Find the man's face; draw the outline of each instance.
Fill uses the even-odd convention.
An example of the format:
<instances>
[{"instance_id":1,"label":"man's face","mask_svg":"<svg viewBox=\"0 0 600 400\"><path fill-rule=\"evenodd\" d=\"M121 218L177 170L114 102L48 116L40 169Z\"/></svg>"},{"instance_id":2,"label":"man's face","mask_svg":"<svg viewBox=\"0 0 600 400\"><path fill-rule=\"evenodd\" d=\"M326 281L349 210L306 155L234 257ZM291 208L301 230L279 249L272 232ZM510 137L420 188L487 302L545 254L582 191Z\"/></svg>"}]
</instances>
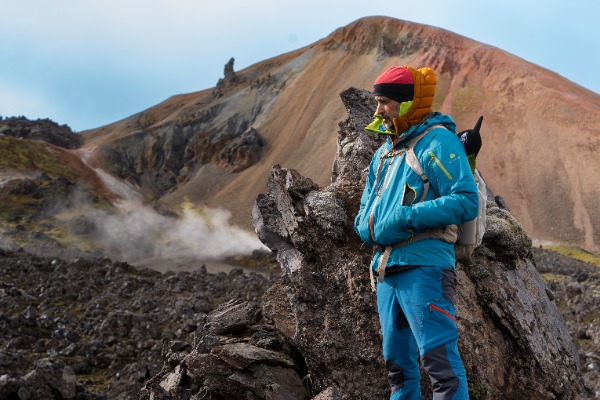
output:
<instances>
[{"instance_id":1,"label":"man's face","mask_svg":"<svg viewBox=\"0 0 600 400\"><path fill-rule=\"evenodd\" d=\"M384 96L375 96L375 100L377 101L377 105L376 114L383 116L383 124L386 129L394 132L395 128L393 123L393 119L399 116L400 107L400 103L389 98Z\"/></svg>"}]
</instances>

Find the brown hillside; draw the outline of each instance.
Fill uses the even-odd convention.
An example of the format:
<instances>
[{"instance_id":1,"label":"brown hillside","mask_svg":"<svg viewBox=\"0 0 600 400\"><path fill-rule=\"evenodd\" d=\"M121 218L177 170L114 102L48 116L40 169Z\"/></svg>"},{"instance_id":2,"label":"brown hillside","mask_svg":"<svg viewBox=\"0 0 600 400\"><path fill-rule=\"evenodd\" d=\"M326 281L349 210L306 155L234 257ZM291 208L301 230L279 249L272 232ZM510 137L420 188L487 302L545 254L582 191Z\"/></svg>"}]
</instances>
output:
<instances>
[{"instance_id":1,"label":"brown hillside","mask_svg":"<svg viewBox=\"0 0 600 400\"><path fill-rule=\"evenodd\" d=\"M389 65L431 66L440 76L435 102L437 109L454 117L460 130L471 127L479 115L485 115L482 131L484 143L477 165L491 188L504 197L511 210L531 236L538 239L580 244L591 250L600 250L600 211L595 205L600 195L600 185L594 179L600 172L600 162L595 155L600 144L600 96L573 83L556 74L500 50L438 28L382 17L369 17L353 22L314 44L253 65L222 80L215 89L175 96L156 106L116 123L83 133L92 164L108 169L117 149L129 149L135 143L141 147L126 158L134 160L129 171L119 170L120 177L138 184L148 200L172 207L186 196L195 202L231 210L236 224L250 229L250 212L257 195L265 191L268 173L273 164L293 168L323 186L329 183L336 146L338 123L346 114L338 93L351 86L370 89L376 76ZM267 143L259 161L237 168L235 159L245 147L227 148L236 135L251 134ZM169 151L163 151L162 144L169 143Z\"/></svg>"}]
</instances>

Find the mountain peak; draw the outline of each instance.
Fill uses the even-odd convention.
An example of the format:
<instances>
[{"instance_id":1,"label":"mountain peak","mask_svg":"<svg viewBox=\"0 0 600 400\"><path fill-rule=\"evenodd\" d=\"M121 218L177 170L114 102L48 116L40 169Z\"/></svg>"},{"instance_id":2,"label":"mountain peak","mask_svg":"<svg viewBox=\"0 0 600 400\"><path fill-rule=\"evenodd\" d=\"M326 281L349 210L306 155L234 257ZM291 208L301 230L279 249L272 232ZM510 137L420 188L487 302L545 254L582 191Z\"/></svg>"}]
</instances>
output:
<instances>
[{"instance_id":1,"label":"mountain peak","mask_svg":"<svg viewBox=\"0 0 600 400\"><path fill-rule=\"evenodd\" d=\"M311 45L260 62L238 71L233 71L233 59L225 65L224 75L215 88L175 96L116 123L81 133L84 142L80 151L88 163L131 185L145 201L169 210L176 209L186 198L192 203L227 209L236 225L250 229L250 214L254 200L265 190L270 169L274 165L297 170L320 186L326 186L332 180L332 166L338 146L336 134L339 122L348 112L339 98L340 93L351 87L370 90L376 77L390 65L429 66L439 75L433 108L453 117L459 130L469 129L482 114L486 117L481 131L483 146L476 163L489 186L503 195L512 212L534 238L576 244L593 251L600 249L600 233L593 228L600 225L600 211L594 203L600 196L600 188L595 182L600 166L597 154L600 143L600 96L540 67L501 50L439 28L381 16L371 16L354 21Z\"/></svg>"}]
</instances>

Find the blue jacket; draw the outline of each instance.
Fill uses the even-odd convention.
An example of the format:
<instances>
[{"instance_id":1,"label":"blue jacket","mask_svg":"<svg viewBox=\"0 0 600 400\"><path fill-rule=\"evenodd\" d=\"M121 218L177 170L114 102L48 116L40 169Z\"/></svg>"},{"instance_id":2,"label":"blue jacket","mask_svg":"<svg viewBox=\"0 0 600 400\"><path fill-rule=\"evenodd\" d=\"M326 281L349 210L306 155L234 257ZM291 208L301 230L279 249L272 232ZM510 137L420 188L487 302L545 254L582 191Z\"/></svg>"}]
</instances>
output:
<instances>
[{"instance_id":1,"label":"blue jacket","mask_svg":"<svg viewBox=\"0 0 600 400\"><path fill-rule=\"evenodd\" d=\"M391 138L377 150L372 159L361 201L360 208L354 223L355 230L364 242L370 245L389 246L410 238L430 228L462 223L474 219L478 212L478 197L477 188L462 144L455 132L456 126L452 118L436 112L419 124L413 126L405 132L392 144ZM453 269L455 265L454 244L431 238L411 242L392 251L386 267L395 266L439 266ZM430 182L430 188L426 198L421 202L417 202L424 190L424 182L410 167L405 160L405 149L410 140L434 124L443 124L447 129L435 127L418 142L414 150ZM414 191L412 198L417 199L412 202L402 199L405 192ZM376 269L382 252L376 252L371 267ZM393 156L381 159L382 154L392 151L392 145L396 151ZM381 162L382 163L377 184L376 179Z\"/></svg>"}]
</instances>

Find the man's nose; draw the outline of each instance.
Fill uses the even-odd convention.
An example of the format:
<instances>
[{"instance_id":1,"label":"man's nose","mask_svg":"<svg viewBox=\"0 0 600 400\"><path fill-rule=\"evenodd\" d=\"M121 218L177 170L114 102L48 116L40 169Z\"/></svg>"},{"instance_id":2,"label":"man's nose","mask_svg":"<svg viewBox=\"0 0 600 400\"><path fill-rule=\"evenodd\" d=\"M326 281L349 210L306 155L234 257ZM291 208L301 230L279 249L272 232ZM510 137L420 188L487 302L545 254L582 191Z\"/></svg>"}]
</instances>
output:
<instances>
[{"instance_id":1,"label":"man's nose","mask_svg":"<svg viewBox=\"0 0 600 400\"><path fill-rule=\"evenodd\" d=\"M376 114L382 115L384 111L384 109L383 105L379 104L378 103L376 110Z\"/></svg>"}]
</instances>

